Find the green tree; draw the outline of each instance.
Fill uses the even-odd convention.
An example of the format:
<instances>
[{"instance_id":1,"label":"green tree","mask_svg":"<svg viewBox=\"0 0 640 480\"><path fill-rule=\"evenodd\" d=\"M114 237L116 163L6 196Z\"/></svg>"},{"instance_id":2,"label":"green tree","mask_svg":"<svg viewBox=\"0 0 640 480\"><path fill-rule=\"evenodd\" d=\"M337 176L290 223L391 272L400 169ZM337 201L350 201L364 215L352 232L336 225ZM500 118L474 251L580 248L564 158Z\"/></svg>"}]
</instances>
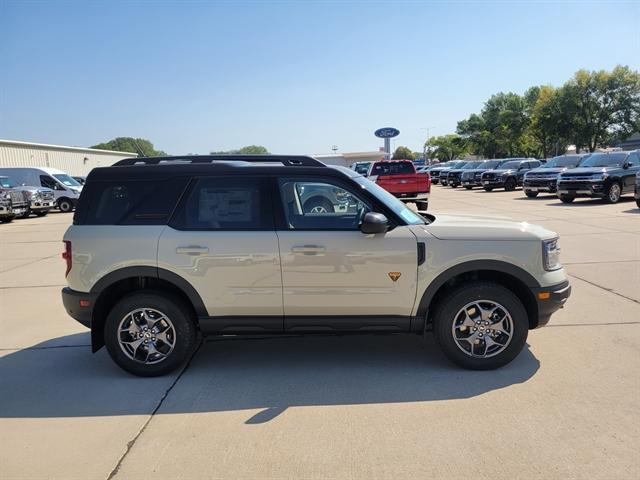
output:
<instances>
[{"instance_id":1,"label":"green tree","mask_svg":"<svg viewBox=\"0 0 640 480\"><path fill-rule=\"evenodd\" d=\"M470 151L464 138L459 135L453 134L431 137L426 145L429 152L429 158L437 158L441 161L448 161L462 156Z\"/></svg>"},{"instance_id":2,"label":"green tree","mask_svg":"<svg viewBox=\"0 0 640 480\"><path fill-rule=\"evenodd\" d=\"M245 146L235 150L223 151L214 151L210 152L212 155L217 154L234 154L253 155L257 155L270 154L266 147L258 145L248 145L250 146Z\"/></svg>"},{"instance_id":3,"label":"green tree","mask_svg":"<svg viewBox=\"0 0 640 480\"><path fill-rule=\"evenodd\" d=\"M154 145L149 140L141 138L125 137L118 137L112 140L92 146L91 148L114 151L130 152L143 155L144 156L167 156L166 152L159 150L155 150Z\"/></svg>"},{"instance_id":4,"label":"green tree","mask_svg":"<svg viewBox=\"0 0 640 480\"><path fill-rule=\"evenodd\" d=\"M559 90L551 86L539 86L529 88L524 96L530 121L528 130L528 134L533 141L533 148L530 154L544 158L564 153L569 142L567 138L568 134L568 124L563 124L564 114Z\"/></svg>"},{"instance_id":5,"label":"green tree","mask_svg":"<svg viewBox=\"0 0 640 480\"><path fill-rule=\"evenodd\" d=\"M415 157L413 152L408 147L402 146L398 146L392 155L392 159L396 160L403 159L411 160L415 160Z\"/></svg>"},{"instance_id":6,"label":"green tree","mask_svg":"<svg viewBox=\"0 0 640 480\"><path fill-rule=\"evenodd\" d=\"M623 138L640 128L640 74L626 66L616 66L612 72L579 70L561 89L561 103L563 110L565 129L571 133L577 147L586 147L592 152L599 146L606 145L617 139Z\"/></svg>"}]
</instances>

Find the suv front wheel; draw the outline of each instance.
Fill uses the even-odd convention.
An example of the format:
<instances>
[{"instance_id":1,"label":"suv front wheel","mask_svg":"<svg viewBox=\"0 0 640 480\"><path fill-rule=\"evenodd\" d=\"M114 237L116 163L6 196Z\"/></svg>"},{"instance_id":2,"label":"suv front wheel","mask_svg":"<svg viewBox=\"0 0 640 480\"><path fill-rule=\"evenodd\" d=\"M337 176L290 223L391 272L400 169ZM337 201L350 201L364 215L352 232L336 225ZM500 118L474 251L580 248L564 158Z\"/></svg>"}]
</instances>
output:
<instances>
[{"instance_id":1,"label":"suv front wheel","mask_svg":"<svg viewBox=\"0 0 640 480\"><path fill-rule=\"evenodd\" d=\"M113 360L123 369L137 376L156 376L168 373L180 366L190 357L195 348L197 339L196 326L188 314L189 309L180 299L164 292L140 291L126 296L115 305L109 313L105 322L104 337L106 347Z\"/></svg>"},{"instance_id":2,"label":"suv front wheel","mask_svg":"<svg viewBox=\"0 0 640 480\"><path fill-rule=\"evenodd\" d=\"M528 319L526 311L522 303L514 293L501 285L487 281L475 281L461 285L449 293L439 304L434 312L433 327L435 338L446 356L455 363L465 368L477 370L495 369L511 362L521 351L526 341L528 333Z\"/></svg>"}]
</instances>

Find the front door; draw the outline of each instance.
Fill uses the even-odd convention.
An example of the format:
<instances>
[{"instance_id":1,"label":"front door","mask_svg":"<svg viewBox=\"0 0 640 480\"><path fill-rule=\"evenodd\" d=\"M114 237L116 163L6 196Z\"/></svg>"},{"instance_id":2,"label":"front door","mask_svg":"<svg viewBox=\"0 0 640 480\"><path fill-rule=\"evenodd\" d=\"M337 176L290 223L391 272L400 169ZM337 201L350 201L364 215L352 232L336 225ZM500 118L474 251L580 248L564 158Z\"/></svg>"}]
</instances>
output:
<instances>
[{"instance_id":1,"label":"front door","mask_svg":"<svg viewBox=\"0 0 640 480\"><path fill-rule=\"evenodd\" d=\"M385 234L365 235L359 231L359 222L366 212L374 210L375 205L338 180L329 179L299 178L279 179L278 183L286 227L277 229L282 269L285 329L297 331L378 329L383 330L404 330L409 328L410 315L415 301L417 277L417 240L407 226L396 226Z\"/></svg>"},{"instance_id":2,"label":"front door","mask_svg":"<svg viewBox=\"0 0 640 480\"><path fill-rule=\"evenodd\" d=\"M270 195L265 180L239 177L200 178L187 193L171 223L160 235L158 250L158 267L180 275L192 285L201 297L210 318L205 321L207 331L234 333L270 331L282 331L283 324L282 286L277 236L274 230Z\"/></svg>"}]
</instances>

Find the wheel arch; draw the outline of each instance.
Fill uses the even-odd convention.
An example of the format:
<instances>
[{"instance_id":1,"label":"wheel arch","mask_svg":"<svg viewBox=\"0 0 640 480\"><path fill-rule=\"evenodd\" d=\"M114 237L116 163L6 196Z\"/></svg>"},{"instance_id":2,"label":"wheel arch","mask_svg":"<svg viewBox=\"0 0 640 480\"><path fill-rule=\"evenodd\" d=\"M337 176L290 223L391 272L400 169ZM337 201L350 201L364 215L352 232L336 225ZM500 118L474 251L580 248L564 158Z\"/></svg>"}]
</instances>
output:
<instances>
[{"instance_id":1,"label":"wheel arch","mask_svg":"<svg viewBox=\"0 0 640 480\"><path fill-rule=\"evenodd\" d=\"M123 296L137 290L150 289L163 291L178 296L190 309L197 326L199 317L208 315L206 308L199 294L191 284L179 275L165 269L148 266L138 266L136 267L126 267L111 272L100 279L92 288L90 292L97 295L91 321L92 352L97 352L104 344L104 324L111 307Z\"/></svg>"},{"instance_id":2,"label":"wheel arch","mask_svg":"<svg viewBox=\"0 0 640 480\"><path fill-rule=\"evenodd\" d=\"M439 274L429 285L422 295L416 314L416 324L412 331L423 331L425 327L429 328L431 321L430 315L434 311L434 307L446 294L448 290L461 283L476 280L490 280L500 284L515 293L522 302L527 312L530 328L535 328L538 323L538 308L533 289L539 288L540 284L532 275L520 267L507 262L496 260L477 260L463 263L452 267Z\"/></svg>"}]
</instances>

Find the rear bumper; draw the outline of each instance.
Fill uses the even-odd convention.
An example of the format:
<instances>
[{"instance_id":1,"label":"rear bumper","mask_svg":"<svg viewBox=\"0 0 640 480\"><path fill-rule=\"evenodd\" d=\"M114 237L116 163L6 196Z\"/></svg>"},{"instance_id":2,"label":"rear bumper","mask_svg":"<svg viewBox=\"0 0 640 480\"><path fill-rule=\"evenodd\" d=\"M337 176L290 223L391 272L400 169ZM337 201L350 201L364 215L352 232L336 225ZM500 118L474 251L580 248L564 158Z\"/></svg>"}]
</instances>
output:
<instances>
[{"instance_id":1,"label":"rear bumper","mask_svg":"<svg viewBox=\"0 0 640 480\"><path fill-rule=\"evenodd\" d=\"M83 325L91 329L91 323L94 307L98 294L92 293L78 292L66 287L62 289L62 301L66 311L70 316ZM89 302L88 306L81 306L80 301L84 301Z\"/></svg>"},{"instance_id":2,"label":"rear bumper","mask_svg":"<svg viewBox=\"0 0 640 480\"><path fill-rule=\"evenodd\" d=\"M559 284L548 287L541 287L533 289L537 304L538 314L538 322L536 327L540 327L546 325L549 321L552 314L564 306L571 293L571 287L570 282L566 281Z\"/></svg>"},{"instance_id":3,"label":"rear bumper","mask_svg":"<svg viewBox=\"0 0 640 480\"><path fill-rule=\"evenodd\" d=\"M428 201L431 192L417 192L419 193L413 192L391 192L394 196L403 201Z\"/></svg>"}]
</instances>

